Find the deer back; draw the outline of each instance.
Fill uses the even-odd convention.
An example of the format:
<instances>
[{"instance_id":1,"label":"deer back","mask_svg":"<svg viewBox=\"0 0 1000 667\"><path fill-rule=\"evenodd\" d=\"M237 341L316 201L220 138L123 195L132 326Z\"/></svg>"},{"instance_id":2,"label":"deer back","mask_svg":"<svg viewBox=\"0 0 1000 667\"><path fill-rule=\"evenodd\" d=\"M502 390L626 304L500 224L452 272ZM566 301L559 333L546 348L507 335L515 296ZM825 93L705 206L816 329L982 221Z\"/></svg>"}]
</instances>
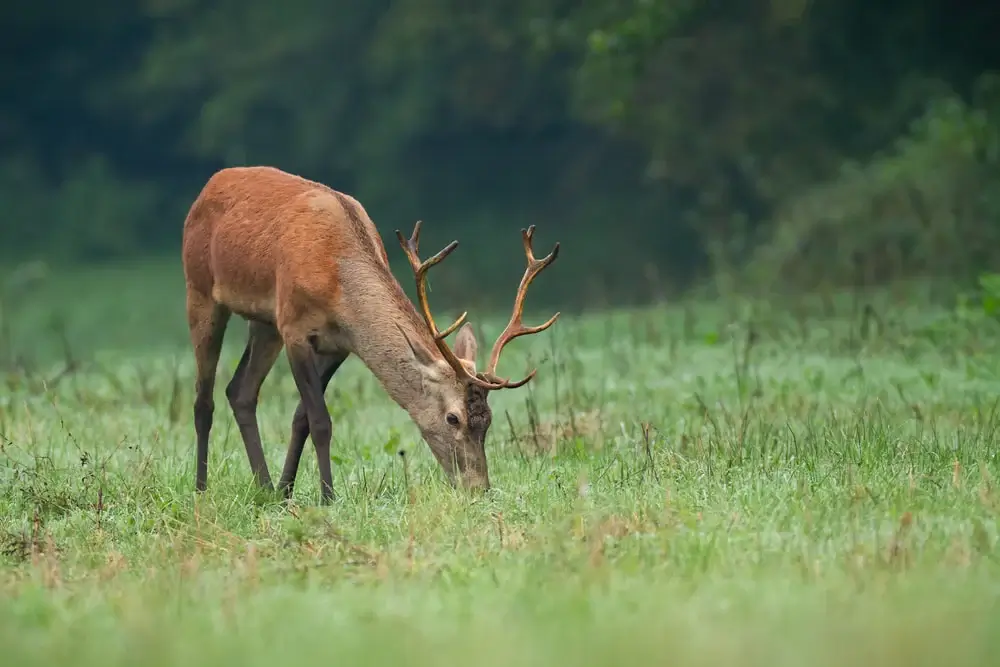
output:
<instances>
[{"instance_id":1,"label":"deer back","mask_svg":"<svg viewBox=\"0 0 1000 667\"><path fill-rule=\"evenodd\" d=\"M269 167L239 167L222 169L210 178L190 208L184 226L182 255L188 289L205 294L239 314L274 323L279 302L294 293L332 308L338 302L342 287L341 266L356 261L379 264L388 269L388 262L383 244L365 210L355 199L319 183Z\"/></svg>"}]
</instances>

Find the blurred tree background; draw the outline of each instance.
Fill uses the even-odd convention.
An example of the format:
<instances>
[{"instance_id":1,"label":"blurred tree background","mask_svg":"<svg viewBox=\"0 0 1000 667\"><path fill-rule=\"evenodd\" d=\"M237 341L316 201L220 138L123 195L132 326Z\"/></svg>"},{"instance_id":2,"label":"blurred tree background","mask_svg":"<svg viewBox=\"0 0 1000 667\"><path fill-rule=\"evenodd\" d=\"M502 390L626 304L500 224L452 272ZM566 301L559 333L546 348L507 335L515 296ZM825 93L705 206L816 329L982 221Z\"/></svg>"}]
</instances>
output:
<instances>
[{"instance_id":1,"label":"blurred tree background","mask_svg":"<svg viewBox=\"0 0 1000 667\"><path fill-rule=\"evenodd\" d=\"M561 240L560 268L545 277L547 300L580 306L635 303L706 281L720 290L752 284L772 290L880 282L899 277L932 275L962 280L1000 262L1000 5L985 2L956 8L941 0L372 0L112 0L87 6L69 2L12 0L1 7L3 46L0 109L0 264L38 257L62 266L155 257L176 259L185 211L209 175L224 165L271 164L358 196L380 228L395 266L405 267L391 231L424 219L427 249L457 237L463 244L437 281L471 300L508 299L522 267L517 229L537 223L540 251Z\"/></svg>"}]
</instances>

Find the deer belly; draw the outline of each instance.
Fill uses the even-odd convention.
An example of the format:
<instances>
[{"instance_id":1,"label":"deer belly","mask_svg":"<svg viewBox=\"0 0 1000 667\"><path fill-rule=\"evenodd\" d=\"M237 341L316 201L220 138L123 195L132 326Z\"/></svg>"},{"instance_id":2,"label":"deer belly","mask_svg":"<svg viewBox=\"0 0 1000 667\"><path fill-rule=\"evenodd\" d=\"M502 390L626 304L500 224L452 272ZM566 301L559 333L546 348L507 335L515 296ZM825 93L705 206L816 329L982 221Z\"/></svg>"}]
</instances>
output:
<instances>
[{"instance_id":1,"label":"deer belly","mask_svg":"<svg viewBox=\"0 0 1000 667\"><path fill-rule=\"evenodd\" d=\"M230 290L217 282L213 287L213 298L216 302L226 306L234 313L245 318L271 323L275 322L274 310L275 306L275 300L273 292L250 292L239 290Z\"/></svg>"}]
</instances>

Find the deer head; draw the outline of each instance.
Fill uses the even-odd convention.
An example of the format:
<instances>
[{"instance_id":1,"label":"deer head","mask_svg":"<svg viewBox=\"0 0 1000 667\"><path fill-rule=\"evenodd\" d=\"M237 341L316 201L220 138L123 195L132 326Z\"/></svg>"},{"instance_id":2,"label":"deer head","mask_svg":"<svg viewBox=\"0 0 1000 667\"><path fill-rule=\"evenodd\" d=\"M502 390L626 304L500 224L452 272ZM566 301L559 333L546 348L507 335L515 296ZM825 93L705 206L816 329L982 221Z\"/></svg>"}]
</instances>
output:
<instances>
[{"instance_id":1,"label":"deer head","mask_svg":"<svg viewBox=\"0 0 1000 667\"><path fill-rule=\"evenodd\" d=\"M459 243L454 241L426 261L420 261L418 250L421 222L417 221L409 240L397 229L396 234L415 275L419 307L440 358L400 328L420 369L423 393L422 399L413 403L410 413L436 458L452 482L471 489L488 490L490 485L484 442L492 420L488 397L490 391L522 387L536 375L535 368L525 378L515 382L500 378L496 371L502 350L513 338L545 331L560 317L558 312L542 325L528 328L522 324L523 305L527 290L534 278L558 257L559 244L543 259L535 259L532 248L533 226L521 231L527 266L517 291L512 315L506 327L493 345L485 371L477 371L476 360L478 344L471 326L465 322L466 312L445 330L439 330L431 314L427 296L426 278L428 270L453 252ZM458 330L453 351L446 342L446 337Z\"/></svg>"}]
</instances>

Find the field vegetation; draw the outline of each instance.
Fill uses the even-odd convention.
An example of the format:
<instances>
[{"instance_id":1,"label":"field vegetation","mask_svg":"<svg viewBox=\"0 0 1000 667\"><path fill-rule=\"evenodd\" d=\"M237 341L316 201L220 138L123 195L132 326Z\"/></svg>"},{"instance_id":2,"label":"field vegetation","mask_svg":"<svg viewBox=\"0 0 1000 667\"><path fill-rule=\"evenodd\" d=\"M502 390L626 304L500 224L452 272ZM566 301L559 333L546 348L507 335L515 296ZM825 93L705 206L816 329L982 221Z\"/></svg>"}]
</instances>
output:
<instances>
[{"instance_id":1,"label":"field vegetation","mask_svg":"<svg viewBox=\"0 0 1000 667\"><path fill-rule=\"evenodd\" d=\"M449 488L415 428L357 359L347 362L326 393L334 424L335 504L320 508L315 458L305 456L292 504L256 492L240 439L220 386L206 495L194 493L193 366L182 315L183 295L176 267L151 265L57 274L28 285L8 279L3 347L6 363L0 402L0 651L9 665L376 664L978 665L995 663L1000 626L996 605L1000 400L1000 326L993 316L992 282L964 296L922 283L783 299L696 298L648 307L566 315L547 333L511 345L507 369L539 364L539 376L527 387L493 396L494 421L487 447L494 489L480 498ZM280 466L298 394L283 360L264 385L259 416L271 470ZM234 319L219 372L226 380L234 369L246 334ZM496 335L503 322L488 318L479 323L484 336Z\"/></svg>"}]
</instances>

